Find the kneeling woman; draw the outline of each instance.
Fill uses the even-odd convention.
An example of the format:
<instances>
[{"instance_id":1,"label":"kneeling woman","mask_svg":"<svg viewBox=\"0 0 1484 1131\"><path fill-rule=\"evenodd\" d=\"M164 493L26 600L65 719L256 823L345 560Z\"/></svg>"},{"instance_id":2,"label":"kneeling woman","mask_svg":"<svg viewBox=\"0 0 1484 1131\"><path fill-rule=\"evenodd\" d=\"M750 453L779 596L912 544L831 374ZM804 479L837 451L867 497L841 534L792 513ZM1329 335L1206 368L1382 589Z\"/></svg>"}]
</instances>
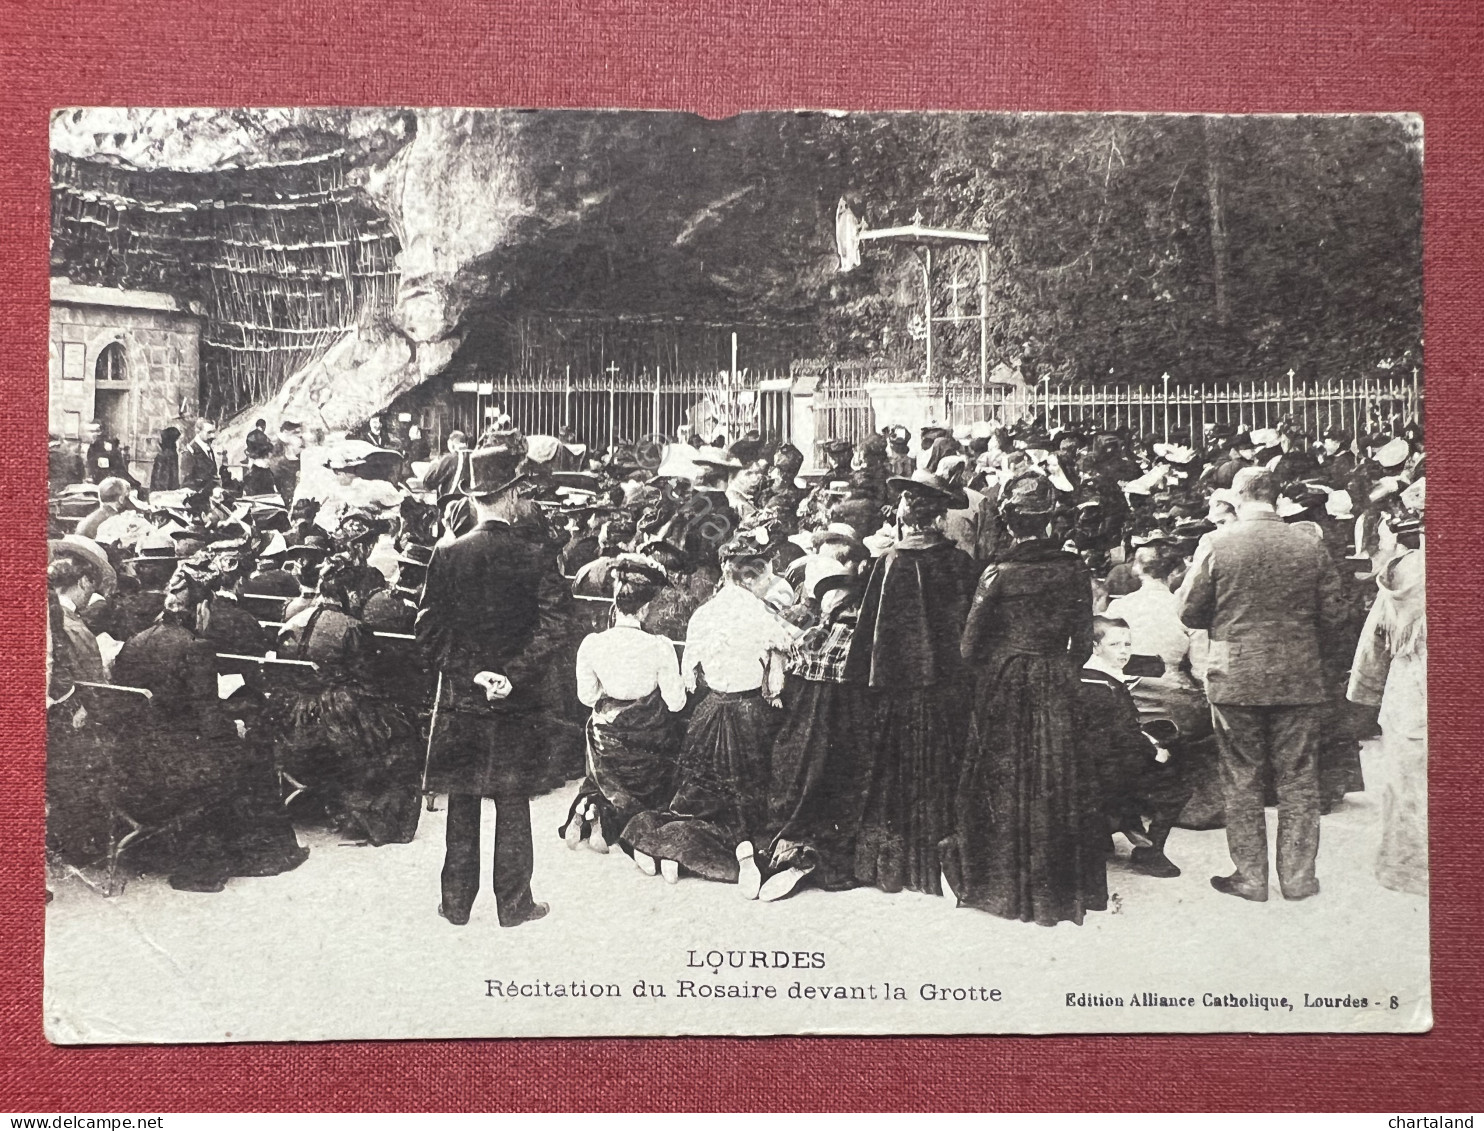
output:
<instances>
[{"instance_id":1,"label":"kneeling woman","mask_svg":"<svg viewBox=\"0 0 1484 1131\"><path fill-rule=\"evenodd\" d=\"M614 627L584 637L576 656L577 695L593 711L586 725L586 777L559 832L573 850L585 840L590 848L605 853L630 819L642 811L662 808L673 791L679 735L673 715L685 706L687 698L673 644L667 638L645 631L640 625L651 600L666 586L666 574L661 564L635 554L620 555L611 566L615 608Z\"/></svg>"},{"instance_id":2,"label":"kneeling woman","mask_svg":"<svg viewBox=\"0 0 1484 1131\"><path fill-rule=\"evenodd\" d=\"M762 599L776 580L755 539L739 537L721 549L723 584L717 595L695 612L688 626L683 668L688 688L706 691L687 728L680 757L677 786L667 810L638 813L621 835L642 869L652 874L657 860L667 881L675 882L681 867L708 880L740 884L744 898L757 898L762 875L753 859L753 845L766 829L771 747L777 727L785 658L792 636L789 627Z\"/></svg>"},{"instance_id":3,"label":"kneeling woman","mask_svg":"<svg viewBox=\"0 0 1484 1131\"><path fill-rule=\"evenodd\" d=\"M351 557L336 554L322 566L313 603L290 619L279 632L278 651L280 658L313 661L320 669L301 689L277 698L273 711L285 772L307 786L323 805L328 818L343 835L362 838L374 845L409 842L415 834L419 811L419 776L417 732L406 708L378 686L374 635L347 611L359 565Z\"/></svg>"}]
</instances>

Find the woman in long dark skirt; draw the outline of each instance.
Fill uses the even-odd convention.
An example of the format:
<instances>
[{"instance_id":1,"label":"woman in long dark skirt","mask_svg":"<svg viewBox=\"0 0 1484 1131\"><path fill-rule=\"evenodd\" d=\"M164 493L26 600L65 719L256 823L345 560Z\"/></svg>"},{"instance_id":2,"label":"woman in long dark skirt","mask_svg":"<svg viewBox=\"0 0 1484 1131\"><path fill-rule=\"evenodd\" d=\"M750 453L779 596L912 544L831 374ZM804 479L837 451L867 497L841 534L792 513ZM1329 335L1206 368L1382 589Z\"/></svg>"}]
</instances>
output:
<instances>
[{"instance_id":1,"label":"woman in long dark skirt","mask_svg":"<svg viewBox=\"0 0 1484 1131\"><path fill-rule=\"evenodd\" d=\"M856 886L854 852L861 791L866 690L844 681L844 669L859 612L862 585L854 570L844 565L817 580L810 593L820 610L821 623L809 629L790 650L783 693L783 720L773 748L769 810L770 824L775 831L765 855L773 872L761 887L760 900L783 899L804 881L826 890L842 890Z\"/></svg>"},{"instance_id":2,"label":"woman in long dark skirt","mask_svg":"<svg viewBox=\"0 0 1484 1131\"><path fill-rule=\"evenodd\" d=\"M754 857L754 846L766 832L770 759L784 674L784 657L793 637L790 628L762 599L776 581L764 555L768 548L743 535L722 548L723 585L717 595L695 612L688 626L683 669L689 689L706 691L693 713L682 744L675 794L664 811L643 811L631 820L621 836L641 868L652 874L657 864L666 881L676 882L682 869L712 881L738 884L744 898L757 898L762 877Z\"/></svg>"},{"instance_id":3,"label":"woman in long dark skirt","mask_svg":"<svg viewBox=\"0 0 1484 1131\"><path fill-rule=\"evenodd\" d=\"M673 643L664 637L647 632L640 626L650 601L665 587L665 572L658 562L626 553L615 560L612 570L615 608L614 627L585 637L576 654L577 695L592 711L586 726L586 776L559 832L570 849L584 843L603 854L637 813L664 807L672 795L680 735L674 718L687 699Z\"/></svg>"},{"instance_id":4,"label":"woman in long dark skirt","mask_svg":"<svg viewBox=\"0 0 1484 1131\"><path fill-rule=\"evenodd\" d=\"M1007 481L1001 493L1000 514L1016 541L980 578L962 638L962 656L976 668L972 725L955 801L954 835L944 844L944 870L961 906L972 907L1006 918L1051 925L1067 919L1080 925L1087 911L1106 909L1106 826L1099 807L1095 765L1077 740L1076 713L1080 670L1092 651L1092 602L1090 574L1079 558L1046 540L1056 491L1040 472L1024 472Z\"/></svg>"},{"instance_id":5,"label":"woman in long dark skirt","mask_svg":"<svg viewBox=\"0 0 1484 1131\"><path fill-rule=\"evenodd\" d=\"M285 771L310 788L310 795L322 803L327 817L342 834L363 839L374 845L411 842L419 819L421 752L417 728L408 709L376 685L376 652L374 635L346 611L357 571L354 559L336 554L321 567L314 602L287 622L280 631L277 654L282 658L312 661L320 668L300 690L275 698L270 707Z\"/></svg>"},{"instance_id":6,"label":"woman in long dark skirt","mask_svg":"<svg viewBox=\"0 0 1484 1131\"><path fill-rule=\"evenodd\" d=\"M910 477L892 477L887 483L900 491L896 543L877 559L870 575L845 667L845 682L868 688L863 789L860 793L854 872L859 881L893 893L904 889L942 895L939 843L950 832L950 790L956 778L965 730L967 709L965 668L957 646L974 586L974 560L946 537L941 528L947 511L968 506L963 491L920 469Z\"/></svg>"},{"instance_id":7,"label":"woman in long dark skirt","mask_svg":"<svg viewBox=\"0 0 1484 1131\"><path fill-rule=\"evenodd\" d=\"M255 747L242 741L218 696L216 656L205 636L210 614L207 580L210 564L183 563L168 583L161 617L126 642L114 661L113 678L121 684L152 692L148 721L141 731L121 738L117 791L124 810L145 823L173 818L183 820L180 833L143 845L135 859L152 858L170 874L169 882L176 890L220 892L229 877L274 875L296 868L309 854L300 846L280 802L272 763Z\"/></svg>"},{"instance_id":8,"label":"woman in long dark skirt","mask_svg":"<svg viewBox=\"0 0 1484 1131\"><path fill-rule=\"evenodd\" d=\"M180 436L180 430L171 425L161 430L159 448L152 464L150 486L150 491L173 491L179 489L179 456L177 444Z\"/></svg>"}]
</instances>

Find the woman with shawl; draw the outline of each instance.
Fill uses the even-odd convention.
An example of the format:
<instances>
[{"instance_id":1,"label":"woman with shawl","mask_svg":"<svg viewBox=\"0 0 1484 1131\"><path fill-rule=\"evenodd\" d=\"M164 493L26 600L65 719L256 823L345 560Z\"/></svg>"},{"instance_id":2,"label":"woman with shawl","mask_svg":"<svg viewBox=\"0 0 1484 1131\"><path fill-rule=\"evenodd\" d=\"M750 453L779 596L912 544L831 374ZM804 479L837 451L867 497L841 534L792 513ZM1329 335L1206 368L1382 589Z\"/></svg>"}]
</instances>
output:
<instances>
[{"instance_id":1,"label":"woman with shawl","mask_svg":"<svg viewBox=\"0 0 1484 1131\"><path fill-rule=\"evenodd\" d=\"M855 836L860 804L864 709L868 691L844 681L844 671L860 607L862 584L853 567L831 562L832 569L820 572L809 591L819 610L819 623L808 629L789 651L783 695L783 720L773 749L769 815L774 834L766 852L773 873L762 886L759 899L770 901L785 897L805 880L828 891L855 887Z\"/></svg>"},{"instance_id":2,"label":"woman with shawl","mask_svg":"<svg viewBox=\"0 0 1484 1131\"><path fill-rule=\"evenodd\" d=\"M1106 908L1105 851L1108 833L1099 808L1096 768L1078 740L1079 671L1093 652L1092 581L1080 558L1049 541L1049 525L1056 502L1056 489L1044 475L1032 469L1010 478L1000 494L1000 512L1015 543L981 575L962 637L962 657L974 667L973 718L955 801L953 837L944 845L944 870L961 906L974 907L1005 918L1052 925L1065 919L1081 924L1086 911Z\"/></svg>"},{"instance_id":3,"label":"woman with shawl","mask_svg":"<svg viewBox=\"0 0 1484 1131\"><path fill-rule=\"evenodd\" d=\"M967 506L965 494L933 473L918 469L909 477L892 477L887 486L900 490L895 541L873 564L844 667L844 682L868 688L865 759L855 852L855 877L890 893L906 889L941 896L939 841L949 833L949 803L963 741L968 687L957 644L972 595L975 567L972 558L948 539L941 528L948 510Z\"/></svg>"}]
</instances>

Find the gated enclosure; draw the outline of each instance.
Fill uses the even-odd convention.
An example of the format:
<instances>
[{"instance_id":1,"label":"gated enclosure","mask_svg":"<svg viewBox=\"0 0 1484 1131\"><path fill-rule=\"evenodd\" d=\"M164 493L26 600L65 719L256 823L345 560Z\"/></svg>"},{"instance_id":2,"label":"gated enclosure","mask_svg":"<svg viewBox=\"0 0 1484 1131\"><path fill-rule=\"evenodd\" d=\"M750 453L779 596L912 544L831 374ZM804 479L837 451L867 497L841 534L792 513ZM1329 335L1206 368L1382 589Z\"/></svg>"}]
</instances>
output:
<instances>
[{"instance_id":1,"label":"gated enclosure","mask_svg":"<svg viewBox=\"0 0 1484 1131\"><path fill-rule=\"evenodd\" d=\"M1287 418L1312 432L1336 425L1359 435L1394 417L1421 420L1424 392L1419 371L1317 381L1282 378L1185 386L1124 383L1085 386L942 384L918 387L929 417L955 426L991 419L1008 425L1029 417L1040 418L1048 428L1087 420L1104 429L1129 428L1137 434L1164 437L1183 427L1198 437L1205 424L1220 422L1251 428L1273 427ZM872 386L851 376L827 375L820 380L812 397L816 434L820 438L843 437L857 441L898 420L878 420Z\"/></svg>"},{"instance_id":2,"label":"gated enclosure","mask_svg":"<svg viewBox=\"0 0 1484 1131\"><path fill-rule=\"evenodd\" d=\"M822 373L806 384L783 372L606 373L550 379L509 376L454 382L436 405L420 410L419 417L437 451L449 430L460 429L474 438L503 412L526 434L556 434L569 427L580 441L598 449L655 436L672 439L698 432L707 442L721 435L729 441L754 428L766 438L798 442L817 465L817 444L831 438L864 439L890 424L915 422L889 418L892 408L877 412L885 393L899 406L909 402L921 417L957 426L992 419L1008 425L1029 417L1040 418L1047 427L1087 421L1102 429L1128 428L1140 435L1165 437L1182 428L1198 436L1206 423L1225 422L1248 428L1272 427L1289 418L1313 433L1335 424L1359 435L1397 418L1422 419L1423 385L1418 371L1305 382L1289 377L1195 386L1127 383L1086 386L1013 385L882 381L852 369ZM795 422L796 404L812 418Z\"/></svg>"},{"instance_id":3,"label":"gated enclosure","mask_svg":"<svg viewBox=\"0 0 1484 1131\"><path fill-rule=\"evenodd\" d=\"M792 436L791 380L786 373L741 371L734 377L724 371L707 373L605 373L549 379L505 376L453 383L443 412L424 416L435 446L454 428L475 436L504 412L525 434L556 434L569 427L582 443L610 449L615 443L656 436L670 439L696 431L709 440L719 434L733 440L751 428L781 441Z\"/></svg>"}]
</instances>

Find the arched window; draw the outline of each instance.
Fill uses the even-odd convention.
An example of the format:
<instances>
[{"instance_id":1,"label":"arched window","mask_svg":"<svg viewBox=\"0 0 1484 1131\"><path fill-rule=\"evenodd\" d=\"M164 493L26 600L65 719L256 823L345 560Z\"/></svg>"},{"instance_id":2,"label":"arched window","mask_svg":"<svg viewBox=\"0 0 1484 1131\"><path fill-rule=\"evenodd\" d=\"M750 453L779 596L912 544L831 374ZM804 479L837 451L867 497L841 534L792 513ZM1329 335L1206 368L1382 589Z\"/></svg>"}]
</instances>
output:
<instances>
[{"instance_id":1,"label":"arched window","mask_svg":"<svg viewBox=\"0 0 1484 1131\"><path fill-rule=\"evenodd\" d=\"M104 347L98 355L95 366L95 377L98 382L118 382L126 379L126 358L123 345L118 342L113 342Z\"/></svg>"}]
</instances>

